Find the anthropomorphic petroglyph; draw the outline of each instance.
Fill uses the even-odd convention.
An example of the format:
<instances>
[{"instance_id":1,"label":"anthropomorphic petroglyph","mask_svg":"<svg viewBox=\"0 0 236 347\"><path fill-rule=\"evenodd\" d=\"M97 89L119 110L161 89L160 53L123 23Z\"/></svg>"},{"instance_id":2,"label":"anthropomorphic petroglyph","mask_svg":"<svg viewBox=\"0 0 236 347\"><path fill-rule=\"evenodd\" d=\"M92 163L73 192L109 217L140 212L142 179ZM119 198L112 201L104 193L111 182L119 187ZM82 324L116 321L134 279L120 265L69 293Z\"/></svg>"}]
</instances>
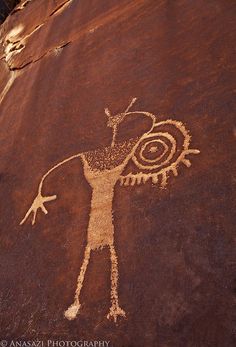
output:
<instances>
[{"instance_id":1,"label":"anthropomorphic petroglyph","mask_svg":"<svg viewBox=\"0 0 236 347\"><path fill-rule=\"evenodd\" d=\"M189 149L190 140L190 136L182 123L174 120L169 120L157 122L157 117L148 112L142 111L131 112L130 109L136 101L135 97L124 112L112 117L109 110L105 108L105 112L108 118L107 126L112 128L113 134L110 146L92 151L76 154L60 162L45 173L40 181L38 189L38 193L31 206L20 224L24 223L28 217L32 214L32 224L35 224L38 208L47 214L45 203L56 199L56 195L50 196L43 196L42 190L44 181L49 174L64 164L79 157L83 163L84 175L92 189L91 209L87 234L87 244L85 250L83 262L78 277L74 300L72 304L65 312L65 317L70 320L75 319L80 310L80 295L87 267L89 263L91 252L104 247L109 247L110 251L111 269L111 306L107 318L112 319L116 322L119 316L125 316L125 311L119 306L118 287L118 260L114 244L114 229L112 211L112 206L114 194L114 187L119 180L121 185L125 186L145 183L151 179L154 184L160 183L161 189L166 186L168 177L171 172L176 176L178 175L178 167L182 163L188 167L192 164L186 157L187 155L200 153L195 149ZM148 117L151 121L150 129L139 137L120 142L116 141L120 123L127 117L136 114ZM127 174L124 173L127 166L132 161L136 169L132 172Z\"/></svg>"}]
</instances>

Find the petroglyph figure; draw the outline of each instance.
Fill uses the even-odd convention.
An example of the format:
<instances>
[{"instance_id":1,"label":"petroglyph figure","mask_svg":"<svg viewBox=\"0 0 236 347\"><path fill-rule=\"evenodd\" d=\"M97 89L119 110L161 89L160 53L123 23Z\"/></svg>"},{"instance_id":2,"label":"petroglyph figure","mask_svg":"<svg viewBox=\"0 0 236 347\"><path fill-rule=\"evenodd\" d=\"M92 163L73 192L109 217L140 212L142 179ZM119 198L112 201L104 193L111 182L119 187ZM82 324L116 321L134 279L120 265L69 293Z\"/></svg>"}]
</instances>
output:
<instances>
[{"instance_id":1,"label":"petroglyph figure","mask_svg":"<svg viewBox=\"0 0 236 347\"><path fill-rule=\"evenodd\" d=\"M43 196L42 190L44 181L49 174L64 164L79 157L83 163L84 175L92 189L91 209L87 234L87 244L85 250L83 262L78 277L74 300L72 304L65 312L65 317L70 320L75 319L80 310L80 295L87 267L89 263L91 251L107 246L110 250L111 270L111 306L107 318L112 319L116 322L119 316L125 317L125 311L119 306L118 289L118 260L114 244L114 229L112 211L112 206L114 194L114 187L119 180L121 185L125 186L145 183L151 179L153 184L160 184L161 189L166 186L168 177L171 172L176 176L178 175L178 167L182 163L188 167L192 164L186 157L187 155L200 153L195 149L189 149L190 140L190 136L182 123L174 120L169 120L158 122L156 116L148 112L140 111L133 112L129 111L131 107L137 99L135 97L124 112L113 117L109 110L105 108L105 113L108 118L107 126L112 128L113 134L112 141L110 146L92 151L76 154L60 162L45 173L40 181L38 189L38 193L31 206L20 224L24 223L28 217L32 214L32 224L35 224L37 212L40 208L46 215L48 213L44 203L56 200L56 195L48 196ZM119 125L125 118L136 114L150 118L152 124L149 130L139 137L121 142L116 142L117 133L119 129ZM126 174L124 172L130 162L133 162L134 170Z\"/></svg>"}]
</instances>

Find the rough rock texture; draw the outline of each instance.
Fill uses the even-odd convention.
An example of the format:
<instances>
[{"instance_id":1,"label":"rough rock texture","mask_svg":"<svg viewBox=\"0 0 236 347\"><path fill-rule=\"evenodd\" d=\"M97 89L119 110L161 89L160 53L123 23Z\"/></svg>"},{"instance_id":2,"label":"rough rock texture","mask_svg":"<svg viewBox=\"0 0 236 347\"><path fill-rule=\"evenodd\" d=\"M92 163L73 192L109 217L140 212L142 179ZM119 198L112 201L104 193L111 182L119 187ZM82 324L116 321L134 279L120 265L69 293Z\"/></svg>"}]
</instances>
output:
<instances>
[{"instance_id":1,"label":"rough rock texture","mask_svg":"<svg viewBox=\"0 0 236 347\"><path fill-rule=\"evenodd\" d=\"M0 68L0 258L0 339L62 339L109 340L112 346L123 347L153 346L162 347L230 347L236 345L235 306L235 212L235 179L233 175L235 156L235 51L235 1L223 1L101 0L34 0L21 2L1 27ZM82 294L82 311L76 320L68 321L62 315L71 302L84 251L91 196L91 190L84 178L80 162L75 161L51 176L45 186L45 194L58 194L58 200L47 205L49 214L38 213L36 224L32 227L29 220L23 225L18 225L35 196L40 178L52 166L70 155L110 145L111 131L106 125L105 106L114 114L124 110L133 96L138 98L135 108L156 114L162 120L170 118L180 120L187 126L192 136L192 147L200 150L201 154L191 158L192 168L180 167L179 177L170 177L168 187L163 190L153 187L150 182L140 186L115 187L114 211L115 241L119 262L119 299L128 316L114 324L105 318L109 308L110 267L108 250L104 248L92 255ZM136 127L129 121L122 129L127 139L144 125Z\"/></svg>"}]
</instances>

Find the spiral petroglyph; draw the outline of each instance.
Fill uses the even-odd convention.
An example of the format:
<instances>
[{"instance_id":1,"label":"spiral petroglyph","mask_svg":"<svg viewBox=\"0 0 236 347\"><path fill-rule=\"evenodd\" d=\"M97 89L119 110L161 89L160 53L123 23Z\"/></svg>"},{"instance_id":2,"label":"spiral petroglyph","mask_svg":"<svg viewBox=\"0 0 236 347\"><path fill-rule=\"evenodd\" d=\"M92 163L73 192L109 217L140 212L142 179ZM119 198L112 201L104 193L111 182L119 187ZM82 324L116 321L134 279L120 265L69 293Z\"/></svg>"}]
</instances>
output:
<instances>
[{"instance_id":1,"label":"spiral petroglyph","mask_svg":"<svg viewBox=\"0 0 236 347\"><path fill-rule=\"evenodd\" d=\"M173 120L165 120L167 121L155 122L151 131L143 135L136 149L132 159L137 168L143 171L134 174L130 173L125 176L121 176L120 181L121 185L132 185L144 183L151 179L154 184L160 183L160 187L163 188L167 185L167 179L170 173L177 177L178 173L178 169L181 163L182 163L188 167L192 166L190 160L186 158L187 155L192 154L198 154L199 150L189 148L191 138L183 123Z\"/></svg>"}]
</instances>

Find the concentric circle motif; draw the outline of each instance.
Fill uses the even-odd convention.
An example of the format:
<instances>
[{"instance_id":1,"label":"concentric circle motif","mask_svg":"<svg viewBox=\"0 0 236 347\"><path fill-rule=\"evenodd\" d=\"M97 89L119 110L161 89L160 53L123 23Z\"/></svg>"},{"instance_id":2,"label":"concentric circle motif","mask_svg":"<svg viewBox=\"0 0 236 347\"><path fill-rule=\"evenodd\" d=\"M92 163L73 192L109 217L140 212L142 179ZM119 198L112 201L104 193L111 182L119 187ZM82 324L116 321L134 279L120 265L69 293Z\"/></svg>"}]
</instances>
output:
<instances>
[{"instance_id":1,"label":"concentric circle motif","mask_svg":"<svg viewBox=\"0 0 236 347\"><path fill-rule=\"evenodd\" d=\"M158 132L152 133L146 135L140 143L133 156L133 160L136 166L141 169L151 170L155 170L163 166L168 164L171 160L176 152L177 146L175 138L170 134L166 132Z\"/></svg>"}]
</instances>

